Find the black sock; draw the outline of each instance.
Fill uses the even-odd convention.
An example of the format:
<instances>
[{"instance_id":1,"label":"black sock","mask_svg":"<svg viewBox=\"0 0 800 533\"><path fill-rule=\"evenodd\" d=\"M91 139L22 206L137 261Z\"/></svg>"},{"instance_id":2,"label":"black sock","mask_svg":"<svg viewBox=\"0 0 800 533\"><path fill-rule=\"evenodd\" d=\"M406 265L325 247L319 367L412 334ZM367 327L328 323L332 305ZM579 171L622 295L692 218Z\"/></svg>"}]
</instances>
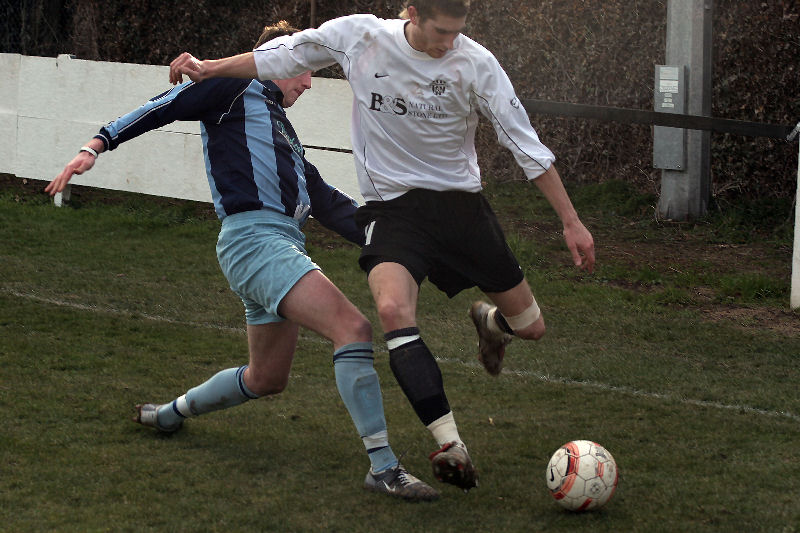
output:
<instances>
[{"instance_id":1,"label":"black sock","mask_svg":"<svg viewBox=\"0 0 800 533\"><path fill-rule=\"evenodd\" d=\"M425 344L419 337L417 328L408 328L401 330L397 330L386 334L387 341L401 337L414 337L409 342L390 348L390 366L398 382L420 420L426 426L450 412L451 410L445 394L441 372L432 354Z\"/></svg>"}]
</instances>

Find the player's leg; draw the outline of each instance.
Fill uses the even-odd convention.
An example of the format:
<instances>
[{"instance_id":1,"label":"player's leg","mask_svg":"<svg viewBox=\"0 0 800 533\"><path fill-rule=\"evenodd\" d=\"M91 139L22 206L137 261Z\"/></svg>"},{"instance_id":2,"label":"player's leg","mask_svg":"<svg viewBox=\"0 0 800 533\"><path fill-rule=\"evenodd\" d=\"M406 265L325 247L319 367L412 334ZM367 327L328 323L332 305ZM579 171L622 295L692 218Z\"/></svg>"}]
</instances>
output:
<instances>
[{"instance_id":1,"label":"player's leg","mask_svg":"<svg viewBox=\"0 0 800 533\"><path fill-rule=\"evenodd\" d=\"M285 321L276 311L279 300L306 271L317 268L302 252L302 235L294 222L278 214L256 211L236 214L224 219L217 243L217 253L220 266L231 287L240 297L244 305L248 332L249 364L220 371L204 383L191 389L168 404L160 405L148 404L137 406L137 422L165 431L176 431L184 419L235 406L265 394L275 394L285 389L297 339L297 325Z\"/></svg>"},{"instance_id":2,"label":"player's leg","mask_svg":"<svg viewBox=\"0 0 800 533\"><path fill-rule=\"evenodd\" d=\"M334 350L338 350L347 344L364 342L372 343L372 329L368 320L320 270L315 269L305 273L280 302L278 309L280 315L329 339L333 344Z\"/></svg>"},{"instance_id":3,"label":"player's leg","mask_svg":"<svg viewBox=\"0 0 800 533\"><path fill-rule=\"evenodd\" d=\"M369 454L374 470L381 471L395 466L398 462L389 445L378 377L373 364L372 331L368 321L361 313L339 290L332 282L319 271L315 270L308 273L297 283L281 302L279 312L288 319L322 335L332 341L334 348L333 361L337 387Z\"/></svg>"},{"instance_id":4,"label":"player's leg","mask_svg":"<svg viewBox=\"0 0 800 533\"><path fill-rule=\"evenodd\" d=\"M481 301L474 302L470 310L470 314L479 336L479 359L490 374L498 375L502 368L506 345L515 337L531 340L539 340L544 334L546 329L543 316L527 282L525 278L515 286L508 290L500 292L484 292L494 305Z\"/></svg>"},{"instance_id":5,"label":"player's leg","mask_svg":"<svg viewBox=\"0 0 800 533\"><path fill-rule=\"evenodd\" d=\"M279 312L288 319L324 336L333 342L335 351L333 357L336 382L341 397L361 437L371 462L371 467L365 481L365 488L388 493L408 500L430 500L438 498L438 493L432 488L408 473L399 463L390 446L384 413L379 379L374 367L371 326L363 315L324 274L316 269L304 275L280 303Z\"/></svg>"},{"instance_id":6,"label":"player's leg","mask_svg":"<svg viewBox=\"0 0 800 533\"><path fill-rule=\"evenodd\" d=\"M250 356L248 365L222 370L203 383L191 389L171 402L162 405L146 404L137 406L137 422L168 432L177 431L185 419L236 406L261 396L277 394L283 391L287 385L297 339L297 325L286 321L247 325L248 341Z\"/></svg>"},{"instance_id":7,"label":"player's leg","mask_svg":"<svg viewBox=\"0 0 800 533\"><path fill-rule=\"evenodd\" d=\"M395 376L417 415L424 425L429 426L449 414L451 410L444 390L441 372L432 354L420 336L415 317L418 289L417 282L405 267L397 263L388 261L377 264L369 273L368 279L390 354L390 365ZM461 441L454 423L435 425L434 437L440 446L453 440Z\"/></svg>"},{"instance_id":8,"label":"player's leg","mask_svg":"<svg viewBox=\"0 0 800 533\"><path fill-rule=\"evenodd\" d=\"M438 251L440 264L429 276L431 281L451 296L467 287L478 286L494 304L479 301L474 303L469 312L478 333L479 359L488 372L493 375L498 375L502 368L506 345L516 336L527 339L539 339L545 332L544 321L520 266L506 240L501 227L490 205L481 194L466 194L451 198L450 217L440 223L446 236L446 245Z\"/></svg>"},{"instance_id":9,"label":"player's leg","mask_svg":"<svg viewBox=\"0 0 800 533\"><path fill-rule=\"evenodd\" d=\"M507 333L511 333L520 338L531 340L539 340L544 334L546 330L543 316L534 297L527 281L524 280L508 291L498 293L486 292L487 296L494 304L496 310L493 314L494 322L490 327L497 325L497 329Z\"/></svg>"},{"instance_id":10,"label":"player's leg","mask_svg":"<svg viewBox=\"0 0 800 533\"><path fill-rule=\"evenodd\" d=\"M527 282L524 278L518 285L504 292L485 292L494 305L481 301L474 302L469 312L478 333L479 341L479 359L487 371L492 375L499 375L502 368L506 345L516 336L524 339L539 340L545 333L544 319Z\"/></svg>"},{"instance_id":11,"label":"player's leg","mask_svg":"<svg viewBox=\"0 0 800 533\"><path fill-rule=\"evenodd\" d=\"M376 305L390 355L390 366L398 382L420 420L430 431L441 448L431 455L434 471L437 478L467 490L477 485L477 476L464 444L459 435L455 421L445 393L441 371L434 357L420 336L415 317L419 286L416 280L406 268L398 263L386 261L373 266L369 272L368 280Z\"/></svg>"}]
</instances>

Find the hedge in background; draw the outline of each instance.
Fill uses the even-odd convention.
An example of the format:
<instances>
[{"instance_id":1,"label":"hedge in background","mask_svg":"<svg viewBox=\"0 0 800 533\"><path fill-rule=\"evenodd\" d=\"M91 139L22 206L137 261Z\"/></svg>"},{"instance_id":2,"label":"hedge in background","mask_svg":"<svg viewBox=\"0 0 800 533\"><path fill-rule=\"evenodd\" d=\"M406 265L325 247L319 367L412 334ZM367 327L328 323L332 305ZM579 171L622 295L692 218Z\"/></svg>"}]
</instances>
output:
<instances>
[{"instance_id":1,"label":"hedge in background","mask_svg":"<svg viewBox=\"0 0 800 533\"><path fill-rule=\"evenodd\" d=\"M520 2L516 0L474 0L467 33L495 53L523 97L652 110L654 64L665 63L666 1L653 0L551 0ZM286 0L282 2L206 1L167 3L144 0L72 0L67 3L37 0L20 4L0 0L6 11L1 49L32 55L76 54L79 58L163 65L185 49L201 57L220 57L248 50L264 24L281 18L303 28L311 23L311 0ZM750 1L716 0L714 22L713 116L770 123L793 124L800 120L799 56L800 49L800 4L795 0ZM539 116L531 117L543 141L555 151L562 175L567 182L594 183L616 178L632 182L642 191L658 193L661 172L652 168L652 135L650 127ZM797 163L797 145L779 141L712 134L712 183L716 198L788 198L794 195ZM509 154L496 147L494 132L485 122L478 133L478 148L486 179L523 179ZM400 0L316 0L315 25L336 16L368 11L382 17L394 17L399 10ZM325 69L324 76L342 75L337 69Z\"/></svg>"}]
</instances>

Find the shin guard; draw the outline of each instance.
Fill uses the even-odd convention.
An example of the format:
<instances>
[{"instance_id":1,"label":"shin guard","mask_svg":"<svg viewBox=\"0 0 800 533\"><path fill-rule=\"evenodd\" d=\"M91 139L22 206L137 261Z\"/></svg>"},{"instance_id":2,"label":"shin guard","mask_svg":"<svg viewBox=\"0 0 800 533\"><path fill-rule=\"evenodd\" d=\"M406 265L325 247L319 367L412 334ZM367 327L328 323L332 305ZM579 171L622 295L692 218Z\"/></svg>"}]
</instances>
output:
<instances>
[{"instance_id":1,"label":"shin guard","mask_svg":"<svg viewBox=\"0 0 800 533\"><path fill-rule=\"evenodd\" d=\"M373 352L371 343L363 342L350 344L339 349L334 355L334 367L337 386L341 397L359 433L362 438L372 436L386 431L386 424L383 409L381 391L377 373L373 366Z\"/></svg>"},{"instance_id":2,"label":"shin guard","mask_svg":"<svg viewBox=\"0 0 800 533\"><path fill-rule=\"evenodd\" d=\"M432 354L420 338L415 339L400 346L390 349L390 366L396 379L422 423L426 426L439 419L451 411L443 386L442 374Z\"/></svg>"}]
</instances>

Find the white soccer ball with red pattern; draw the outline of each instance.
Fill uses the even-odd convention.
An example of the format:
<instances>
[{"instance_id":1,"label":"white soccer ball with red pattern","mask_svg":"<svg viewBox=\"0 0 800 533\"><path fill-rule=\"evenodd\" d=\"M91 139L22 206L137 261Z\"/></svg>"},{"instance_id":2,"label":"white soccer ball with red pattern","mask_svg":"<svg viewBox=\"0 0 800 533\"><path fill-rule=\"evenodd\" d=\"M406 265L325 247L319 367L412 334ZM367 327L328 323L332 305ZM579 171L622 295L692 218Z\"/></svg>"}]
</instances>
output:
<instances>
[{"instance_id":1,"label":"white soccer ball with red pattern","mask_svg":"<svg viewBox=\"0 0 800 533\"><path fill-rule=\"evenodd\" d=\"M548 465L546 475L547 484L554 499L565 508L575 511L584 511L599 508L608 502L614 493L618 480L618 470L614 457L602 446L589 440L576 440L564 444L553 454Z\"/></svg>"}]
</instances>

